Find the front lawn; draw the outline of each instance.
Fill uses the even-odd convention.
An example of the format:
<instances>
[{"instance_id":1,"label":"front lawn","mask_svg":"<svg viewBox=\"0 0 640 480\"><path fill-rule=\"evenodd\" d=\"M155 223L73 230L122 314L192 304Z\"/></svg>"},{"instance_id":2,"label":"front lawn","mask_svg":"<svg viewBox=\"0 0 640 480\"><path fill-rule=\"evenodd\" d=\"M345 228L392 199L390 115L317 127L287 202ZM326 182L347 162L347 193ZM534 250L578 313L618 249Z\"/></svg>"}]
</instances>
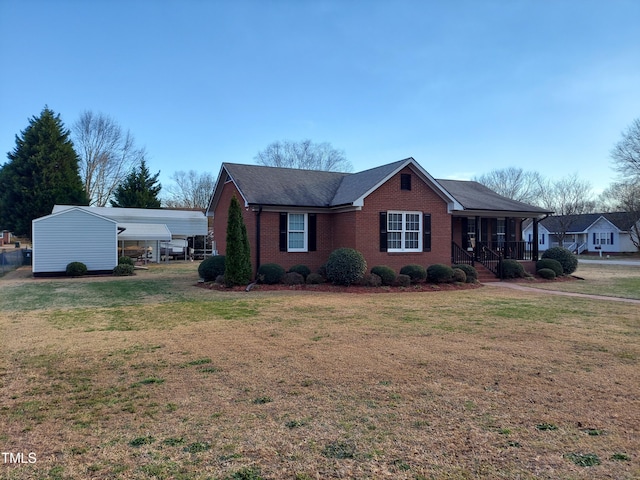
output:
<instances>
[{"instance_id":1,"label":"front lawn","mask_svg":"<svg viewBox=\"0 0 640 480\"><path fill-rule=\"evenodd\" d=\"M197 264L153 267L131 278L26 280L15 283L0 279L0 436L3 452L24 452L25 463L1 464L0 478L263 479L367 478L424 479L518 478L631 479L640 475L640 341L640 313L635 305L482 288L447 292L348 295L339 293L284 291L221 292L197 288ZM27 462L33 452L37 462Z\"/></svg>"}]
</instances>

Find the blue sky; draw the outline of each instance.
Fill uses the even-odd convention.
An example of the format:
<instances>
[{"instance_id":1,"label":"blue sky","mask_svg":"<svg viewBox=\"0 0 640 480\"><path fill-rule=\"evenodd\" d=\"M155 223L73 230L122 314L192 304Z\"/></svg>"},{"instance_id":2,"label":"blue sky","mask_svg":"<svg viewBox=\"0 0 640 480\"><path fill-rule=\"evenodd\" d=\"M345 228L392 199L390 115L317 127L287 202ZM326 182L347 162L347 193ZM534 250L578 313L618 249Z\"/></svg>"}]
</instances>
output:
<instances>
[{"instance_id":1,"label":"blue sky","mask_svg":"<svg viewBox=\"0 0 640 480\"><path fill-rule=\"evenodd\" d=\"M138 145L146 147L151 172L160 170L163 185L176 170L210 171L217 176L221 162L254 163L255 154L273 141L309 139L343 149L357 171L412 156L435 177L465 179L496 169L513 166L538 171L549 177L577 173L598 191L606 187L614 177L608 153L630 123L640 116L640 3L636 0L541 0L343 1L65 0L0 0L0 164L15 146L15 136L47 105L60 115L68 128L85 109L105 113L134 134Z\"/></svg>"}]
</instances>

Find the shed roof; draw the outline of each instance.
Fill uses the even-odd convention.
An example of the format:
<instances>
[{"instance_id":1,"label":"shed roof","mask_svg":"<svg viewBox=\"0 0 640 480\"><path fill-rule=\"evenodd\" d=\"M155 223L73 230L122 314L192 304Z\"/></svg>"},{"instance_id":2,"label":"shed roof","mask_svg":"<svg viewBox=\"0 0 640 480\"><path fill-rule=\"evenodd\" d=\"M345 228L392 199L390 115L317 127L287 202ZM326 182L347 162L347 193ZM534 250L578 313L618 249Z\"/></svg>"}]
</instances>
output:
<instances>
[{"instance_id":1,"label":"shed roof","mask_svg":"<svg viewBox=\"0 0 640 480\"><path fill-rule=\"evenodd\" d=\"M165 224L153 224L131 223L118 223L118 229L121 230L118 235L118 240L133 241L143 240L152 241L171 241L171 233Z\"/></svg>"}]
</instances>

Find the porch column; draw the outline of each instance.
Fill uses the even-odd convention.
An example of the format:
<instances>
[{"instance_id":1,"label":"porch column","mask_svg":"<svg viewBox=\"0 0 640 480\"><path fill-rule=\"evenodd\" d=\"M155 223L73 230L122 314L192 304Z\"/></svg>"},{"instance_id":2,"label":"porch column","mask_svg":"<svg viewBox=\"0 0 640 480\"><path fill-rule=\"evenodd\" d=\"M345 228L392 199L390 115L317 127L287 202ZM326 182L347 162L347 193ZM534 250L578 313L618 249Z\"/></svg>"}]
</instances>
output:
<instances>
[{"instance_id":1,"label":"porch column","mask_svg":"<svg viewBox=\"0 0 640 480\"><path fill-rule=\"evenodd\" d=\"M539 241L538 237L539 233L538 224L539 220L535 217L533 220L533 226L532 243L533 241L532 250L532 260L537 262L539 255Z\"/></svg>"}]
</instances>

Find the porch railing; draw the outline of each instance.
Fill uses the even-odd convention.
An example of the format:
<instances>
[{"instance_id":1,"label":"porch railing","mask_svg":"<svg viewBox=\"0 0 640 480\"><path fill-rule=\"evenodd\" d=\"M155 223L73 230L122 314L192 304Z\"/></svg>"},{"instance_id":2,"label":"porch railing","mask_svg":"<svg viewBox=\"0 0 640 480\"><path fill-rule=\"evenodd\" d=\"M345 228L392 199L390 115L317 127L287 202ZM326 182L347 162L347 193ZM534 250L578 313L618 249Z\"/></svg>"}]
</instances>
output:
<instances>
[{"instance_id":1,"label":"porch railing","mask_svg":"<svg viewBox=\"0 0 640 480\"><path fill-rule=\"evenodd\" d=\"M495 251L489 247L489 245L483 242L478 242L476 255L476 259L489 270L497 276L501 276L501 262L503 257L499 252Z\"/></svg>"},{"instance_id":2,"label":"porch railing","mask_svg":"<svg viewBox=\"0 0 640 480\"><path fill-rule=\"evenodd\" d=\"M461 264L474 265L474 258L473 254L466 251L464 249L454 242L452 242L452 264Z\"/></svg>"},{"instance_id":3,"label":"porch railing","mask_svg":"<svg viewBox=\"0 0 640 480\"><path fill-rule=\"evenodd\" d=\"M533 256L533 243L526 241L505 241L503 242L489 242L483 243L485 247L499 254L505 259L526 260L532 260Z\"/></svg>"}]
</instances>

